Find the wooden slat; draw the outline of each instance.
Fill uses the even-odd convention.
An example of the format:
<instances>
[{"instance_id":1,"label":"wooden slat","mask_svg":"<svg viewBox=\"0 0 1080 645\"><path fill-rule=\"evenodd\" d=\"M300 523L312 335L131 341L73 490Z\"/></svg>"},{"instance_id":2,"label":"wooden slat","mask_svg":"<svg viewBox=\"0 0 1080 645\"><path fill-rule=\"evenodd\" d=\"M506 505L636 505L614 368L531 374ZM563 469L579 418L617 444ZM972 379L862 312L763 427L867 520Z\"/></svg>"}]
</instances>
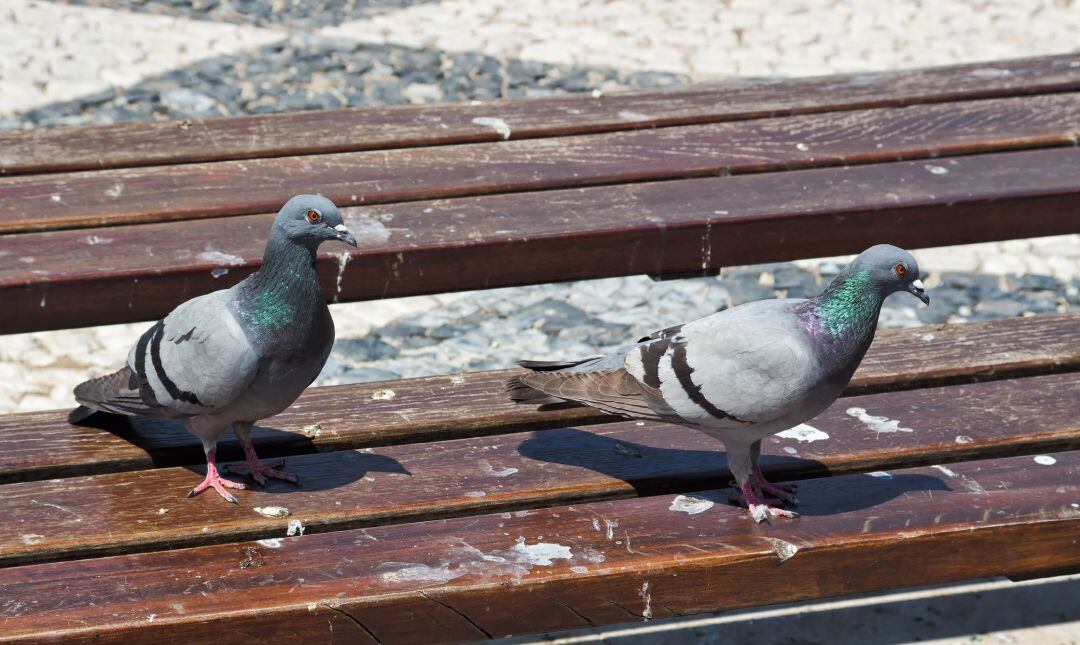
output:
<instances>
[{"instance_id":1,"label":"wooden slat","mask_svg":"<svg viewBox=\"0 0 1080 645\"><path fill-rule=\"evenodd\" d=\"M310 533L484 512L509 511L616 497L697 490L730 480L721 443L694 430L665 424L625 422L592 427L590 432L575 428L288 458L287 467L305 483L301 488L276 482L266 491L239 491L240 506L225 503L211 492L189 501L183 494L201 481L202 476L181 467L12 484L0 487L0 516L10 518L0 540L0 566L102 554L164 549L284 535L287 521L299 519ZM777 437L766 442L764 470L778 480L1001 456L1080 448L1080 374L1067 374L843 398L811 423L829 438L808 443ZM876 431L847 411L855 408L899 423L896 432ZM285 506L292 514L287 518L267 518L254 511L254 507Z\"/></svg>"},{"instance_id":2,"label":"wooden slat","mask_svg":"<svg viewBox=\"0 0 1080 645\"><path fill-rule=\"evenodd\" d=\"M499 140L503 136L490 126L474 123L475 118L501 117L511 129L510 137L515 139L767 117L771 116L1080 90L1080 67L1075 56L1055 56L919 70L770 81L731 82L709 87L618 94L596 98L587 95L484 103L341 110L219 119L128 124L86 128L56 128L0 133L0 174L64 171L422 146Z\"/></svg>"},{"instance_id":3,"label":"wooden slat","mask_svg":"<svg viewBox=\"0 0 1080 645\"><path fill-rule=\"evenodd\" d=\"M11 568L0 571L0 639L62 637L79 642L149 642L153 639L213 637L216 642L249 642L254 628L269 623L286 625L294 636L329 638L342 623L327 619L342 614L354 620L353 630L384 642L445 642L622 622L881 589L1003 575L1017 576L1080 567L1080 510L1074 506L1080 489L1080 453L1055 453L1053 466L1038 465L1030 456L891 472L891 478L855 475L803 482L803 518L760 527L746 519L745 512L721 503L693 516L674 510L669 495L306 536L269 544L246 543ZM451 613L460 620L447 625Z\"/></svg>"},{"instance_id":4,"label":"wooden slat","mask_svg":"<svg viewBox=\"0 0 1080 645\"><path fill-rule=\"evenodd\" d=\"M0 233L91 227L276 211L289 197L299 193L321 193L341 205L372 204L484 194L876 162L1072 144L1080 137L1080 93L1062 94L834 113L548 139L195 164L21 177L0 180Z\"/></svg>"},{"instance_id":5,"label":"wooden slat","mask_svg":"<svg viewBox=\"0 0 1080 645\"><path fill-rule=\"evenodd\" d=\"M589 407L538 413L533 407L514 404L503 396L503 386L513 371L496 371L310 389L284 413L264 422L253 435L261 455L272 456L506 433L612 420ZM848 394L975 380L1074 371L1080 367L1080 313L880 332L853 379ZM201 444L175 421L105 417L95 427L76 427L66 423L66 410L0 416L0 483L203 463ZM219 443L219 457L226 460L243 457L231 433ZM392 399L374 398L374 393L389 389L396 394Z\"/></svg>"},{"instance_id":6,"label":"wooden slat","mask_svg":"<svg viewBox=\"0 0 1080 645\"><path fill-rule=\"evenodd\" d=\"M328 244L319 264L326 293L343 301L643 273L680 273L714 267L854 252L884 240L910 248L1080 232L1080 186L1080 148L1072 147L923 161L433 201L346 211L363 238L359 251ZM0 315L0 333L154 319L195 295L231 285L258 266L271 216L257 216L0 237L0 295L7 313ZM239 258L223 278L212 277L217 260L198 257L208 249ZM364 239L364 232L382 226L389 237ZM352 258L341 273L338 252Z\"/></svg>"}]
</instances>

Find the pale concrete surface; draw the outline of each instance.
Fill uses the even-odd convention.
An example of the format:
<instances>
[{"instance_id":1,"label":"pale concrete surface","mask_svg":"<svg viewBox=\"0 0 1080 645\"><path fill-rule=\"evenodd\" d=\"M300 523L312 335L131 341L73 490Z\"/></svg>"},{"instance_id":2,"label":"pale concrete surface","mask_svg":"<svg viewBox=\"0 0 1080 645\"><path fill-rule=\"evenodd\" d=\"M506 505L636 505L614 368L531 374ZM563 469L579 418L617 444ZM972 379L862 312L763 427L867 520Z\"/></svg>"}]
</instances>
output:
<instances>
[{"instance_id":1,"label":"pale concrete surface","mask_svg":"<svg viewBox=\"0 0 1080 645\"><path fill-rule=\"evenodd\" d=\"M226 54L269 43L282 37L274 31L230 24L218 24L181 18L121 12L100 8L80 7L41 1L0 0L0 40L3 44L3 54L0 58L0 115L24 111L40 105L104 91L112 86L133 84L147 76L216 55Z\"/></svg>"}]
</instances>

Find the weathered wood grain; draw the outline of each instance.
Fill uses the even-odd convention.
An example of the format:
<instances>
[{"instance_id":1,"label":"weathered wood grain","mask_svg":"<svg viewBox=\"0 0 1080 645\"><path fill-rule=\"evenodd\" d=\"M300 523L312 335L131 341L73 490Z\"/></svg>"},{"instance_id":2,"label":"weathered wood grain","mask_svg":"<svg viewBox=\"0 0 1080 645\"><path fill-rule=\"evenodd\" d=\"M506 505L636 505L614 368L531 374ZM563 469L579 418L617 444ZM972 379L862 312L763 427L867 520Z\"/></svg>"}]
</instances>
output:
<instances>
[{"instance_id":1,"label":"weathered wood grain","mask_svg":"<svg viewBox=\"0 0 1080 645\"><path fill-rule=\"evenodd\" d=\"M613 420L588 407L539 412L532 407L514 404L503 396L504 383L516 372L508 370L309 389L284 413L263 422L253 436L262 456L276 456L507 433ZM848 394L957 382L1074 371L1080 366L1080 313L881 331L853 379ZM70 426L64 410L0 416L0 482L24 481L167 466L198 465L204 461L201 444L178 423L161 419L94 418L95 427ZM238 444L231 434L222 438L218 454L223 460L243 458ZM392 390L396 396L387 400L376 392Z\"/></svg>"},{"instance_id":2,"label":"weathered wood grain","mask_svg":"<svg viewBox=\"0 0 1080 645\"><path fill-rule=\"evenodd\" d=\"M1080 487L1080 453L1055 453L1053 466L1038 465L1030 456L890 472L890 477L851 475L802 482L803 517L760 526L746 520L745 512L720 503L693 515L677 510L683 502L666 495L312 535L269 543L255 542L10 568L0 571L0 639L61 638L71 642L148 642L165 637L239 642L262 624L285 625L295 636L328 638L347 615L358 629L383 642L446 642L613 623L956 580L1080 567L1080 510L1074 506ZM452 612L461 620L452 628L445 622ZM724 492L711 490L700 496L715 498Z\"/></svg>"},{"instance_id":3,"label":"weathered wood grain","mask_svg":"<svg viewBox=\"0 0 1080 645\"><path fill-rule=\"evenodd\" d=\"M344 301L632 274L677 274L724 266L855 252L884 240L910 248L1080 232L1079 148L1065 148L884 164L397 204L384 207L346 209L347 218L362 240L358 251L328 244L318 266L328 298ZM0 237L0 298L7 304L0 316L0 333L158 318L188 298L233 284L259 265L271 215L228 218Z\"/></svg>"},{"instance_id":4,"label":"weathered wood grain","mask_svg":"<svg viewBox=\"0 0 1080 645\"><path fill-rule=\"evenodd\" d=\"M181 467L0 485L0 517L10 518L0 538L0 566L103 554L166 549L285 535L288 521L300 520L309 533L497 511L514 511L591 500L697 490L730 480L721 443L694 430L667 424L624 422L583 429L576 428L291 457L286 466L304 482L301 487L274 481L267 490L238 491L239 506L225 503L211 493L187 500L183 494L201 481L202 475ZM843 398L810 423L820 432L809 439L774 437L765 442L763 469L776 480L899 468L1000 456L1080 449L1080 374L1067 374ZM253 509L272 506L288 508L290 517L268 519Z\"/></svg>"},{"instance_id":5,"label":"weathered wood grain","mask_svg":"<svg viewBox=\"0 0 1080 645\"><path fill-rule=\"evenodd\" d=\"M597 99L586 95L482 103L339 110L189 121L172 121L75 128L53 128L0 133L0 175L109 168L451 144L501 140L502 135L489 125L475 123L474 118L502 118L510 129L509 138L517 139L757 118L818 112L1071 91L1080 90L1080 72L1073 55L974 64L919 70L770 81L730 82L713 86L608 95Z\"/></svg>"},{"instance_id":6,"label":"weathered wood grain","mask_svg":"<svg viewBox=\"0 0 1080 645\"><path fill-rule=\"evenodd\" d=\"M519 141L235 161L17 177L0 180L0 234L152 222L276 211L291 195L320 192L340 205L364 205L475 195L828 166L835 166L1074 144L1080 137L1080 92L1049 95L809 115L725 123Z\"/></svg>"}]
</instances>

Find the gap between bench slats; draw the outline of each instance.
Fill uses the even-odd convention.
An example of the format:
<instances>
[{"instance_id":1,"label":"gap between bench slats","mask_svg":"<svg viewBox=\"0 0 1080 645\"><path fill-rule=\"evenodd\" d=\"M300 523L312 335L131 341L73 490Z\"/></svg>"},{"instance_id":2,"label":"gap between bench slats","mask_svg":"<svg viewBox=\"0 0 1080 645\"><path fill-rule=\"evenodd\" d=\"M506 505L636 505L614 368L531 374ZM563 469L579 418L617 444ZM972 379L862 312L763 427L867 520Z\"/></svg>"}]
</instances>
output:
<instances>
[{"instance_id":1,"label":"gap between bench slats","mask_svg":"<svg viewBox=\"0 0 1080 645\"><path fill-rule=\"evenodd\" d=\"M237 491L239 505L228 504L211 493L189 500L183 495L203 477L182 467L0 485L0 517L10 518L0 540L0 566L111 553L155 550L285 535L288 522L298 519L310 533L497 511L514 511L591 500L697 490L730 481L721 443L695 430L666 424L626 422L581 429L577 428L292 457L285 462L289 471L301 477L302 487L274 481L267 490ZM763 468L770 477L780 480L1080 448L1080 374L1065 374L844 398L811 422L816 431L793 437L774 437L765 441ZM274 506L288 508L289 518L267 518L253 509Z\"/></svg>"},{"instance_id":2,"label":"gap between bench slats","mask_svg":"<svg viewBox=\"0 0 1080 645\"><path fill-rule=\"evenodd\" d=\"M1080 61L1074 56L1053 56L917 70L768 81L730 82L713 86L619 94L594 98L587 95L481 103L338 110L203 120L120 124L100 127L56 128L0 133L0 174L33 173L325 153L502 140L503 134L476 118L501 118L510 130L508 137L515 139L746 119L794 114L1080 90Z\"/></svg>"},{"instance_id":3,"label":"gap between bench slats","mask_svg":"<svg viewBox=\"0 0 1080 645\"><path fill-rule=\"evenodd\" d=\"M590 408L537 412L534 407L514 404L503 395L505 381L516 372L508 370L309 389L285 412L266 421L254 431L254 440L262 457L400 443L423 442L608 421L614 419ZM853 378L848 394L1061 371L1075 371L1080 363L1080 313L881 331ZM69 426L65 410L0 416L0 482L35 480L85 474L203 463L204 458L199 441L175 421L100 416L99 427ZM224 460L243 458L237 443L230 432L219 442L218 457ZM386 389L394 392L393 399L386 400Z\"/></svg>"},{"instance_id":4,"label":"gap between bench slats","mask_svg":"<svg viewBox=\"0 0 1080 645\"><path fill-rule=\"evenodd\" d=\"M321 193L341 205L374 204L488 194L869 163L1075 144L1080 136L1080 93L1063 94L797 116L781 118L548 139L197 164L20 177L0 180L0 233L92 227L276 211L290 197L299 193Z\"/></svg>"},{"instance_id":5,"label":"gap between bench slats","mask_svg":"<svg viewBox=\"0 0 1080 645\"><path fill-rule=\"evenodd\" d=\"M1080 177L1072 170L1080 164L1080 148L1065 148L862 166L435 201L346 210L346 217L362 241L359 251L328 246L318 265L328 298L344 301L632 274L678 274L723 266L855 252L882 240L908 247L942 245L1080 232ZM0 237L0 297L11 314L0 318L0 333L154 319L186 299L236 283L260 262L271 215L110 228L102 231L67 231Z\"/></svg>"},{"instance_id":6,"label":"gap between bench slats","mask_svg":"<svg viewBox=\"0 0 1080 645\"><path fill-rule=\"evenodd\" d=\"M802 518L763 526L749 522L744 511L720 503L689 515L685 499L659 496L357 530L285 539L11 568L0 571L0 640L43 636L147 643L154 638L213 636L218 642L240 642L263 624L287 625L291 635L311 637L354 634L387 642L447 642L612 623L990 576L1018 576L1080 567L1076 533L1080 524L1080 453L1056 453L1054 465L1037 464L1030 456L890 472L890 477L854 475L802 482ZM724 491L709 491L702 497L717 498Z\"/></svg>"}]
</instances>

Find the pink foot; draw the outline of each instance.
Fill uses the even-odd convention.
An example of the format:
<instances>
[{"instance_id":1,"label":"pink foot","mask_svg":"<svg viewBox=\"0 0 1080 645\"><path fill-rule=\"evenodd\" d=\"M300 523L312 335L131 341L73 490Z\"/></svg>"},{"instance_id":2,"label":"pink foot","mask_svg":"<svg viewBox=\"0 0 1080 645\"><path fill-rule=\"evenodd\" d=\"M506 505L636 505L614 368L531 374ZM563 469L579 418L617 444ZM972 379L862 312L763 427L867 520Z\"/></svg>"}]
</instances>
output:
<instances>
[{"instance_id":1,"label":"pink foot","mask_svg":"<svg viewBox=\"0 0 1080 645\"><path fill-rule=\"evenodd\" d=\"M223 498L227 501L234 504L239 504L238 500L230 493L225 488L242 489L246 489L244 484L227 480L221 477L214 462L214 450L207 454L208 461L207 464L207 474L203 482L198 485L189 492L187 497L193 497L208 488L212 488Z\"/></svg>"},{"instance_id":2,"label":"pink foot","mask_svg":"<svg viewBox=\"0 0 1080 645\"><path fill-rule=\"evenodd\" d=\"M299 478L292 474L278 469L284 465L284 460L276 460L265 462L260 461L254 454L250 454L245 466L234 466L228 465L224 468L230 472L235 472L242 475L245 471L260 485L265 486L267 482L267 478L279 479L299 484Z\"/></svg>"},{"instance_id":3,"label":"pink foot","mask_svg":"<svg viewBox=\"0 0 1080 645\"><path fill-rule=\"evenodd\" d=\"M754 488L750 480L740 488L742 492L732 495L732 500L748 508L753 519L757 522L767 521L773 515L781 517L794 518L799 516L793 511L777 507L782 501L777 499L762 497Z\"/></svg>"}]
</instances>

